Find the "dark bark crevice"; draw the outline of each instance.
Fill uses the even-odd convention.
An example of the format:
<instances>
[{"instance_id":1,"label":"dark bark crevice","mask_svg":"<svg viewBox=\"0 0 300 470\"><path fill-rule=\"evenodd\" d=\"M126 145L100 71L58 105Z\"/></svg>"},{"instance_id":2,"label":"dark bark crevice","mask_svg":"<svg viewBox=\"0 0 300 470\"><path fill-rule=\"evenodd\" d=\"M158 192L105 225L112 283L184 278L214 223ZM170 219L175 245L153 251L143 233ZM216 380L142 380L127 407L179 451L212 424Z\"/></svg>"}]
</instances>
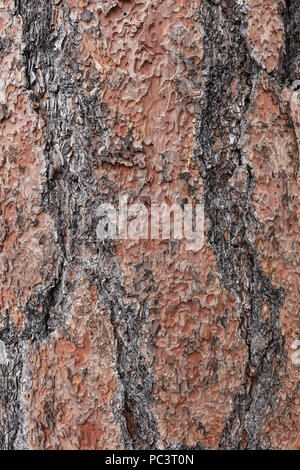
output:
<instances>
[{"instance_id":1,"label":"dark bark crevice","mask_svg":"<svg viewBox=\"0 0 300 470\"><path fill-rule=\"evenodd\" d=\"M257 449L267 447L268 438L263 431L264 422L276 404L276 393L279 389L285 368L286 356L283 336L280 325L279 313L284 297L284 290L273 287L271 280L264 275L261 266L259 256L252 243L253 234L259 231L259 224L255 217L251 202L255 181L255 176L250 166L245 162L240 140L247 125L245 117L251 103L255 82L259 79L261 67L251 58L245 32L247 25L245 15L233 0L227 0L220 6L213 6L206 0L201 1L200 20L205 31L203 69L207 79L202 106L203 110L197 125L195 157L200 166L205 186L205 214L210 223L208 234L208 241L214 252L223 282L236 298L240 309L240 333L249 353L240 394L235 396L232 414L226 424L220 443L220 449ZM247 174L243 188L229 186L230 179L234 173L242 171ZM261 319L261 312L264 301L268 303L271 313L270 324ZM231 98L231 83L234 78L237 82L238 95L233 105ZM221 149L216 152L214 144L218 136L222 140Z\"/></svg>"},{"instance_id":2,"label":"dark bark crevice","mask_svg":"<svg viewBox=\"0 0 300 470\"><path fill-rule=\"evenodd\" d=\"M282 11L284 28L285 35L283 48L281 52L279 63L279 75L281 82L287 86L291 86L296 81L300 79L300 4L298 0L285 0L285 6Z\"/></svg>"},{"instance_id":3,"label":"dark bark crevice","mask_svg":"<svg viewBox=\"0 0 300 470\"><path fill-rule=\"evenodd\" d=\"M63 324L64 317L56 311L59 305L61 309L74 288L64 283L64 279L69 271L76 267L99 287L98 291L100 299L110 313L112 325L117 346L116 351L119 386L118 396L113 397L113 408L122 430L124 448L151 448L155 447L156 424L151 412L152 376L139 349L140 329L146 318L136 316L136 306L134 302L123 305L120 298L131 296L124 291L117 265L111 262L115 255L112 244L100 244L96 238L97 208L101 202L114 202L118 191L113 182L95 181L92 173L101 161L117 160L120 153L124 157L139 150L132 147L132 140L129 134L121 143L121 151L110 147L99 154L93 143L93 137L103 136L103 143L108 130L104 115L109 112L99 99L102 85L97 77L83 77L77 50L78 35L76 22L71 21L67 4L62 6L62 22L53 27L53 4L41 0L31 0L25 3L19 2L18 10L23 22L23 59L26 70L28 88L34 108L45 123L43 135L45 170L41 204L43 210L51 215L55 221L58 264L57 273L43 290L42 299L37 295L27 303L28 323L21 337L40 340L46 339L47 335ZM99 89L93 96L86 94L84 86L88 81ZM82 245L90 252L90 258L86 261L79 256ZM38 304L43 304L42 315L37 309ZM109 187L108 195L102 192L103 187ZM72 102L72 110L68 103Z\"/></svg>"}]
</instances>

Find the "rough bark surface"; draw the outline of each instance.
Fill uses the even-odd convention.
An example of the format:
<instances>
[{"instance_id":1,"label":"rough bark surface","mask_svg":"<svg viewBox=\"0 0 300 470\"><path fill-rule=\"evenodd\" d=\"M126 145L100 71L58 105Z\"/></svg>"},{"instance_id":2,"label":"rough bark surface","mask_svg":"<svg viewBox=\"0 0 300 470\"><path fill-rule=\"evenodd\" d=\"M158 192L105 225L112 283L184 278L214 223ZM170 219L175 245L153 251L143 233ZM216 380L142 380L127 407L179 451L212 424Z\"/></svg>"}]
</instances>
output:
<instances>
[{"instance_id":1,"label":"rough bark surface","mask_svg":"<svg viewBox=\"0 0 300 470\"><path fill-rule=\"evenodd\" d=\"M1 307L0 318L0 448L11 449L300 449L300 382L299 261L300 17L300 0L0 0L0 207ZM199 250L189 251L182 240L123 240L99 242L96 235L97 209L101 202L117 203L122 194L128 194L131 203L205 203L205 245Z\"/></svg>"}]
</instances>

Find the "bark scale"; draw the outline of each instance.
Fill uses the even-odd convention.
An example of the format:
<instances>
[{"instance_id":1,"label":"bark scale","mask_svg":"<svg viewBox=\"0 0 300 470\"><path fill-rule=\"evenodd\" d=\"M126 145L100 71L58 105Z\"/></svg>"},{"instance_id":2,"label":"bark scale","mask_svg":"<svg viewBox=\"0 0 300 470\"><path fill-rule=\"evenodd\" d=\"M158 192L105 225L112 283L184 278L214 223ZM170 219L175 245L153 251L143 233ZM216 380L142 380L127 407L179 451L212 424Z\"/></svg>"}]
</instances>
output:
<instances>
[{"instance_id":1,"label":"bark scale","mask_svg":"<svg viewBox=\"0 0 300 470\"><path fill-rule=\"evenodd\" d=\"M8 449L299 449L300 408L299 385L300 347L299 301L299 189L300 3L296 0L1 0L0 5L0 186L1 301L0 324L0 447ZM116 204L125 193L134 204L205 204L205 245L198 250L188 250L184 240L130 240L98 241L96 231L100 203Z\"/></svg>"}]
</instances>

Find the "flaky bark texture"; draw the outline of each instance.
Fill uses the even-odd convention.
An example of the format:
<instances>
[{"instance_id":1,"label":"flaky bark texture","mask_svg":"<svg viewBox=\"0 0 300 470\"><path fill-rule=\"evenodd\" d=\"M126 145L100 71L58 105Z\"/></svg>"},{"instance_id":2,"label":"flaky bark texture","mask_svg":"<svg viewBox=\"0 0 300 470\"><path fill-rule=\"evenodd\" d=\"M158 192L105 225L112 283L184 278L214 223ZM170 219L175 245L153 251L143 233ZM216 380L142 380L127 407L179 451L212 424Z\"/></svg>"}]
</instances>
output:
<instances>
[{"instance_id":1,"label":"flaky bark texture","mask_svg":"<svg viewBox=\"0 0 300 470\"><path fill-rule=\"evenodd\" d=\"M0 0L0 149L1 201L0 232L1 254L0 383L0 446L4 449L299 449L300 411L299 384L300 348L299 300L299 196L300 1L294 0ZM97 208L102 201L118 205L119 195L128 194L130 202L181 204L203 202L205 209L205 245L198 251L189 251L182 240L97 241Z\"/></svg>"}]
</instances>

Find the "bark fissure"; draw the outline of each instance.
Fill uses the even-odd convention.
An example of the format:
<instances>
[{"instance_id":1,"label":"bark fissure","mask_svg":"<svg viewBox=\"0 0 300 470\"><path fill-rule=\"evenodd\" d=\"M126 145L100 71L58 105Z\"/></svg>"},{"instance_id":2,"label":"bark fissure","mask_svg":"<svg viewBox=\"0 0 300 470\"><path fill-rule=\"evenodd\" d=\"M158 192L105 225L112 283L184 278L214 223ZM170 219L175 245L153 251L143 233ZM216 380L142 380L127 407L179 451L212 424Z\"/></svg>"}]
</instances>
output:
<instances>
[{"instance_id":1,"label":"bark fissure","mask_svg":"<svg viewBox=\"0 0 300 470\"><path fill-rule=\"evenodd\" d=\"M300 65L300 3L296 0L285 0L285 5L282 10L285 34L284 46L281 52L281 57L279 63L279 69L282 82L290 86L296 81L299 80L300 72L299 63Z\"/></svg>"},{"instance_id":2,"label":"bark fissure","mask_svg":"<svg viewBox=\"0 0 300 470\"><path fill-rule=\"evenodd\" d=\"M145 320L138 310L135 302L131 302L126 306L122 300L127 298L130 302L130 294L125 291L119 278L117 270L117 266L113 266L106 274L96 281L98 288L98 292L100 297L110 313L116 344L118 373L123 391L122 406L122 414L125 420L125 426L123 430L126 448L154 448L156 436L156 423L151 411L152 398L151 397L153 378L139 349L140 333L141 324Z\"/></svg>"},{"instance_id":3,"label":"bark fissure","mask_svg":"<svg viewBox=\"0 0 300 470\"><path fill-rule=\"evenodd\" d=\"M276 393L280 387L281 380L280 376L285 367L286 357L284 349L284 340L280 325L279 312L283 302L284 291L273 286L271 281L263 274L258 255L251 241L253 235L259 227L252 208L251 202L255 180L252 170L249 165L244 162L241 141L247 122L245 116L251 102L251 96L255 83L259 78L261 68L250 56L245 36L246 22L243 11L232 0L228 0L216 8L206 1L201 2L200 20L207 33L204 42L205 50L203 64L207 74L207 82L203 103L203 110L197 126L197 132L195 156L201 168L201 173L205 183L205 212L210 224L208 239L214 251L223 282L237 298L241 313L240 326L241 336L247 346L248 359L241 393L235 396L233 412L226 424L220 443L220 448L238 448L259 449L267 440L262 428L266 418L276 403ZM239 189L230 185L230 180L234 173L245 172L245 181L243 187ZM272 313L271 326L260 319L263 302L267 302ZM233 108L231 98L231 84L233 80L237 82L236 86L239 91ZM222 142L222 149L216 152L214 145L219 136Z\"/></svg>"},{"instance_id":4,"label":"bark fissure","mask_svg":"<svg viewBox=\"0 0 300 470\"><path fill-rule=\"evenodd\" d=\"M124 447L129 448L153 446L155 441L155 420L151 412L151 401L152 379L139 348L139 328L143 320L136 317L134 303L126 307L120 305L116 295L125 296L117 266L110 270L107 252L111 254L111 246L98 244L96 236L97 205L104 201L114 202L116 196L112 191L108 196L102 194L101 185L94 181L92 171L102 159L118 158L119 151L109 148L99 156L93 145L93 137L102 134L104 142L107 129L103 116L103 107L99 98L102 84L98 83L98 93L92 99L84 93L85 80L81 75L76 55L77 39L76 23L71 22L68 7L63 6L63 21L53 34L53 13L51 3L38 0L33 0L19 7L24 26L24 49L23 54L27 75L28 87L32 92L32 101L38 113L45 123L44 144L45 172L42 197L42 208L56 220L57 251L62 261L57 275L51 282L44 297L43 306L43 315L37 314L36 303L29 301L28 306L28 318L32 319L25 332L32 339L34 321L37 332L35 336L40 340L64 322L57 310L58 306L72 291L61 281L73 266L82 265L82 272L89 272L89 276L99 287L99 297L110 312L117 345L117 367L119 375L122 407L120 418L120 404L115 403L116 419L122 424ZM80 242L84 245L94 259L86 262L79 255ZM126 150L132 145L129 137L123 141L121 149ZM83 208L86 217L80 216ZM113 281L113 288L107 288Z\"/></svg>"}]
</instances>

